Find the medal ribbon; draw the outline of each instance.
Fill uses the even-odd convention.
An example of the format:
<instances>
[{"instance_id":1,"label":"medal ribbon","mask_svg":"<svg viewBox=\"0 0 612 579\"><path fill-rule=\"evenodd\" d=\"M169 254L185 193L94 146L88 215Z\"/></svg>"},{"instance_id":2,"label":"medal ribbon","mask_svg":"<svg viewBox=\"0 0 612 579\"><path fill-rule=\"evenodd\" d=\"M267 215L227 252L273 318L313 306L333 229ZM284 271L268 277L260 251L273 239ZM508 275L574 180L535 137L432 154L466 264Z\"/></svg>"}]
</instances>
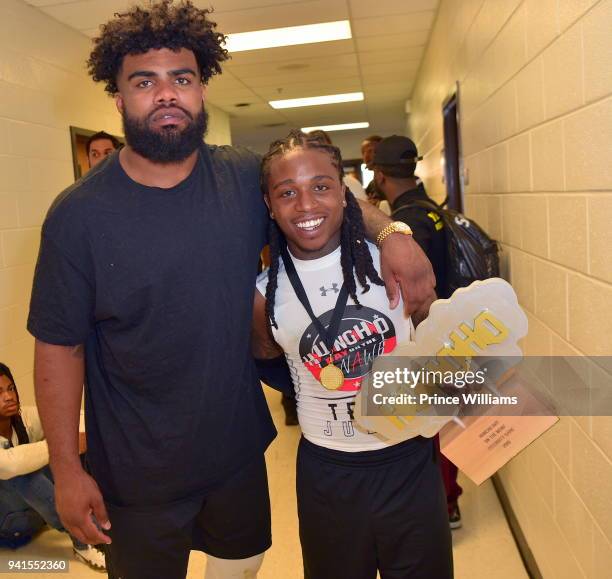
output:
<instances>
[{"instance_id":1,"label":"medal ribbon","mask_svg":"<svg viewBox=\"0 0 612 579\"><path fill-rule=\"evenodd\" d=\"M337 337L339 327L348 299L349 292L344 282L335 305L330 323L327 330L323 325L319 319L314 313L294 264L289 254L286 245L281 249L281 255L291 284L299 300L308 314L311 320L317 329L330 353L330 359L329 363L333 364L334 342Z\"/></svg>"}]
</instances>

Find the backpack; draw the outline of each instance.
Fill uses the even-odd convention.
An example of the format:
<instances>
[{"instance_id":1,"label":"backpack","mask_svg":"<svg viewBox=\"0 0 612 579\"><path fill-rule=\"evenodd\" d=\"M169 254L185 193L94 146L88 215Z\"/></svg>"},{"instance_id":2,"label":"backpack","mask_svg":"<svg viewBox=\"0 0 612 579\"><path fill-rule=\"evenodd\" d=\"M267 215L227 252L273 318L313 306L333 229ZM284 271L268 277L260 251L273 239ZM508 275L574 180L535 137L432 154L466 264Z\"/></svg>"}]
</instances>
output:
<instances>
[{"instance_id":1,"label":"backpack","mask_svg":"<svg viewBox=\"0 0 612 579\"><path fill-rule=\"evenodd\" d=\"M441 218L444 225L446 242L446 287L443 294L449 296L458 288L467 286L474 281L487 279L493 277L499 277L499 247L497 241L490 238L484 230L473 221L457 211L440 207L433 202L419 200L415 200L397 209L392 215L404 208L412 206L417 206L429 210L434 210Z\"/></svg>"}]
</instances>

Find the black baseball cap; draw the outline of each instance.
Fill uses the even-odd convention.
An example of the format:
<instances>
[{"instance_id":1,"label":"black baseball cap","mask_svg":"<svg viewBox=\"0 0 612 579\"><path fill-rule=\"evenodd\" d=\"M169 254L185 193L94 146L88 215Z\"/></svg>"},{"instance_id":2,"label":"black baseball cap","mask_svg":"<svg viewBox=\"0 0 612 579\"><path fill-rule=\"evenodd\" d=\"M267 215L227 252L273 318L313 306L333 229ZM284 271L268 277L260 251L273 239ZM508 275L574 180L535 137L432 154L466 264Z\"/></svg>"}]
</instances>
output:
<instances>
[{"instance_id":1,"label":"black baseball cap","mask_svg":"<svg viewBox=\"0 0 612 579\"><path fill-rule=\"evenodd\" d=\"M383 139L378 143L374 155L373 164L384 166L401 166L409 164L415 164L423 158L418 155L417 147L412 140L404 136L394 135Z\"/></svg>"}]
</instances>

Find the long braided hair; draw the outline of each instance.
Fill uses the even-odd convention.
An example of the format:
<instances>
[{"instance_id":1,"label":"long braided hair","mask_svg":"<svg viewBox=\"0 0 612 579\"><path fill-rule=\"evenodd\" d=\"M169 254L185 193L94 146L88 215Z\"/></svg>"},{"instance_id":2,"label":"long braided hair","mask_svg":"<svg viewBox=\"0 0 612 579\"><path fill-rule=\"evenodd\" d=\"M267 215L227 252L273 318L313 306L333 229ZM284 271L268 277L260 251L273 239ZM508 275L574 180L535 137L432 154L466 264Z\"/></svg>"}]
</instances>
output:
<instances>
[{"instance_id":1,"label":"long braided hair","mask_svg":"<svg viewBox=\"0 0 612 579\"><path fill-rule=\"evenodd\" d=\"M29 437L21 416L21 408L18 414L11 417L11 425L18 437L19 444L29 444ZM4 363L0 363L0 376L5 376L13 383L17 397L17 401L20 408L19 396L14 379L10 370Z\"/></svg>"},{"instance_id":2,"label":"long braided hair","mask_svg":"<svg viewBox=\"0 0 612 579\"><path fill-rule=\"evenodd\" d=\"M368 280L377 285L384 285L373 264L372 258L366 242L365 229L361 209L353 194L346 188L346 201L341 228L341 264L344 283L357 307L361 307L357 295L356 278L366 293L369 289ZM275 158L280 157L295 149L310 149L320 151L329 155L334 166L337 170L341 183L344 176L340 149L328 142L318 135L313 136L293 129L286 138L273 142L263 159L260 176L262 192L268 196L268 181L271 163ZM275 295L278 283L278 274L281 251L287 244L284 235L274 220L270 220L269 229L270 265L266 290L266 316L269 322L269 328L273 327L278 328L274 313Z\"/></svg>"}]
</instances>

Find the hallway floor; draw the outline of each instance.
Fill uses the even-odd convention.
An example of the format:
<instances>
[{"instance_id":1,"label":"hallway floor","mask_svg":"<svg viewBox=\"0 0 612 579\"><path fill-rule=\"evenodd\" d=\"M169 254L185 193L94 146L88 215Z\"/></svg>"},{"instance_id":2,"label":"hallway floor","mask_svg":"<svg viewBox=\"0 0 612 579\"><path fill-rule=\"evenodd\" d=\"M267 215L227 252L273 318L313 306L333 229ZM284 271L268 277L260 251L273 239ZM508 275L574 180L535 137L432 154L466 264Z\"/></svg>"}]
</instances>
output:
<instances>
[{"instance_id":1,"label":"hallway floor","mask_svg":"<svg viewBox=\"0 0 612 579\"><path fill-rule=\"evenodd\" d=\"M492 484L489 480L479 488L462 477L460 483L465 491L460 500L463 522L463 528L453 532L455 579L528 579ZM280 404L280 394L273 391L266 391L267 397L279 435L267 452L267 460L272 508L273 536L274 544L266 556L259 575L259 579L298 579L302 577L300 548L298 535L295 493L295 453L300 434L299 427L285 427L283 410ZM72 558L69 539L53 530L46 530L32 543L15 553L21 560L39 558L70 558L70 574L35 574L41 578L71 577L77 579L99 579L104 576ZM193 551L189 564L188 579L203 579L205 565L205 554ZM0 555L3 559L12 553L3 550Z\"/></svg>"}]
</instances>

